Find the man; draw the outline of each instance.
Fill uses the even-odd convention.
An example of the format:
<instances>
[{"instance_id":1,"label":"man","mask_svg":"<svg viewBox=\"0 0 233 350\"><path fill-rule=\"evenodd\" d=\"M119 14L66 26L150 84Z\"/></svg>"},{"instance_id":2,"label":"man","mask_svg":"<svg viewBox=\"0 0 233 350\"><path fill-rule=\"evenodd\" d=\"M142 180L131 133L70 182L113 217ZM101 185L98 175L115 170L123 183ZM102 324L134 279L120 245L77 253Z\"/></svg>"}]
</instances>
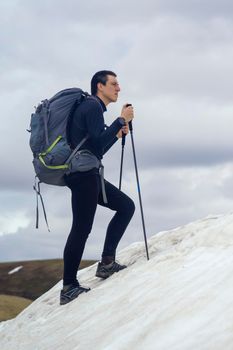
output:
<instances>
[{"instance_id":1,"label":"man","mask_svg":"<svg viewBox=\"0 0 233 350\"><path fill-rule=\"evenodd\" d=\"M107 278L114 273L126 268L126 266L118 264L115 260L117 246L127 227L134 213L135 209L134 203L129 197L107 181L104 181L107 203L104 201L99 169L95 168L85 172L76 172L71 174L66 177L66 183L71 190L72 198L72 205L73 221L70 233L68 237L64 251L64 264L63 287L60 298L60 304L66 304L75 298L81 293L89 291L91 289L80 286L76 276L88 236L91 231L96 209L98 204L115 211L114 215L108 226L102 254L102 258L97 267L96 276L102 278ZM85 99L77 108L74 113L70 128L70 135L72 147L75 148L86 135L90 136L80 149L87 149L100 160L104 155L118 139L122 137L122 133L128 134L128 122L134 118L133 107L125 105L123 106L120 117L116 118L110 126L106 128L103 115L108 104L117 101L120 90L116 74L111 71L100 71L95 74L91 81L91 91L92 97Z\"/></svg>"}]
</instances>

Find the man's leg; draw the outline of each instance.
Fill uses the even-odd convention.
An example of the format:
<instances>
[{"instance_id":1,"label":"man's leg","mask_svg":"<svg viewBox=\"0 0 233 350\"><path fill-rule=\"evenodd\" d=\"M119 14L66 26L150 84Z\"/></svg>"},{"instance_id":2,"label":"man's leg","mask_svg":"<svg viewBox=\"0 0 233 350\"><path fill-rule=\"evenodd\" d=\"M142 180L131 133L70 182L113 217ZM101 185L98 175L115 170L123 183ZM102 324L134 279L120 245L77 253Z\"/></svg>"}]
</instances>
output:
<instances>
[{"instance_id":1,"label":"man's leg","mask_svg":"<svg viewBox=\"0 0 233 350\"><path fill-rule=\"evenodd\" d=\"M116 212L109 224L107 230L103 251L102 256L102 262L107 264L115 260L116 249L135 211L135 206L133 201L125 194L113 185L107 181L105 181L105 186L108 203L106 205L103 201L102 194L100 190L98 205L99 204L106 207Z\"/></svg>"},{"instance_id":2,"label":"man's leg","mask_svg":"<svg viewBox=\"0 0 233 350\"><path fill-rule=\"evenodd\" d=\"M86 241L91 230L96 210L99 193L100 190L99 175L93 172L88 172L84 173L77 173L70 175L67 179L67 183L71 190L72 194L72 206L73 220L72 227L65 246L64 253L64 269L63 284L66 285L77 283L76 277L78 269L83 253Z\"/></svg>"}]
</instances>

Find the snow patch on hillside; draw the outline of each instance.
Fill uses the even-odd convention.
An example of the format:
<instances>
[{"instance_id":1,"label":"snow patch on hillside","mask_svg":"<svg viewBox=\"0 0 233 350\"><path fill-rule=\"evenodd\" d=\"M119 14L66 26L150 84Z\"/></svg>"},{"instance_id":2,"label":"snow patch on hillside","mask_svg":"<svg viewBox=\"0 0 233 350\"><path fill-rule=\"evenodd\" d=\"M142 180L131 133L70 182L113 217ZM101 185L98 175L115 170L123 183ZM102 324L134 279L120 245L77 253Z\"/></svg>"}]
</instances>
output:
<instances>
[{"instance_id":1,"label":"snow patch on hillside","mask_svg":"<svg viewBox=\"0 0 233 350\"><path fill-rule=\"evenodd\" d=\"M8 276L9 275L13 274L17 272L23 268L23 266L19 266L15 268L8 272Z\"/></svg>"}]
</instances>

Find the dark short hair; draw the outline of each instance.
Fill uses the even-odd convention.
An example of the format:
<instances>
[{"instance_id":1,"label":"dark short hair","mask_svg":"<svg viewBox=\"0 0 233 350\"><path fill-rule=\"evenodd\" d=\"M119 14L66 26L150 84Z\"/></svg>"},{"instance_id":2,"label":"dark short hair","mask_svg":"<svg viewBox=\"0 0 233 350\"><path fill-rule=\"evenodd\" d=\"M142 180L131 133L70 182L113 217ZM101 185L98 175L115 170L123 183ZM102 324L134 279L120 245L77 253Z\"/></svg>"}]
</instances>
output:
<instances>
[{"instance_id":1,"label":"dark short hair","mask_svg":"<svg viewBox=\"0 0 233 350\"><path fill-rule=\"evenodd\" d=\"M107 76L110 75L114 76L114 77L118 76L113 72L108 70L103 70L95 73L91 80L91 93L92 95L96 95L97 93L97 84L99 83L103 83L101 84L106 85L107 80Z\"/></svg>"}]
</instances>

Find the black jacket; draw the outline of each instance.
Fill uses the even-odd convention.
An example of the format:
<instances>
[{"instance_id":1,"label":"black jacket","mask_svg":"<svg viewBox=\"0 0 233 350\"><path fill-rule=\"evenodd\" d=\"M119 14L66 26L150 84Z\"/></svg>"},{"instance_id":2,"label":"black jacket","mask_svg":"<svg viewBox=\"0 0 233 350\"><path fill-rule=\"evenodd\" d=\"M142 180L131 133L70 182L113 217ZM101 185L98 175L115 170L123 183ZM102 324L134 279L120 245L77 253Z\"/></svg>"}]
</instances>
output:
<instances>
[{"instance_id":1,"label":"black jacket","mask_svg":"<svg viewBox=\"0 0 233 350\"><path fill-rule=\"evenodd\" d=\"M80 149L87 149L97 156L101 160L103 156L109 149L118 139L116 135L122 127L122 120L118 117L108 128L105 123L103 114L106 110L106 106L100 98L92 96L83 101L76 109L73 115L69 130L72 148L75 148L88 133L89 139L84 143Z\"/></svg>"}]
</instances>

